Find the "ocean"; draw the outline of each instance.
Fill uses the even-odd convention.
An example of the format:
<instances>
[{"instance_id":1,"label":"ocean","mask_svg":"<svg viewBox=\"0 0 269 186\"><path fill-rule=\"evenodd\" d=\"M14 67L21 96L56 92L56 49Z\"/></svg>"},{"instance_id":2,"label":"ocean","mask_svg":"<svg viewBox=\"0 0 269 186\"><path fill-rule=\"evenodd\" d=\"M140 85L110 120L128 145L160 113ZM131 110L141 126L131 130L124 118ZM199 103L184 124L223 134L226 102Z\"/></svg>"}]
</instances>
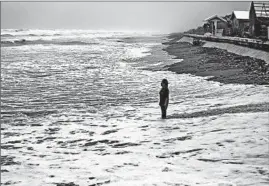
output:
<instances>
[{"instance_id":1,"label":"ocean","mask_svg":"<svg viewBox=\"0 0 269 186\"><path fill-rule=\"evenodd\" d=\"M205 80L209 77L199 77L188 74L177 74L167 70L167 66L185 59L175 59L164 52L162 42L168 41L166 35L147 32L122 32L79 30L47 30L1 29L1 184L26 186L30 185L41 186L54 185L73 182L79 186L96 185L193 185L267 185L269 172L268 165L268 113L260 109L268 105L269 86L225 84ZM168 119L161 120L161 111L158 104L160 85L163 77L169 80L170 100L168 108Z\"/></svg>"}]
</instances>

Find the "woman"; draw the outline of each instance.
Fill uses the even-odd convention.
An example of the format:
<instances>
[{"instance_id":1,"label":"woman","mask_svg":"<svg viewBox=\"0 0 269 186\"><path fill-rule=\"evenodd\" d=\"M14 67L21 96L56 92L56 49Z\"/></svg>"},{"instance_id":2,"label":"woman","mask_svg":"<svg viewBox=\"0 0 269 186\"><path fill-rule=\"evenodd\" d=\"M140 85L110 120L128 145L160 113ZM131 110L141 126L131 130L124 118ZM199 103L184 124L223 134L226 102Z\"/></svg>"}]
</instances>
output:
<instances>
[{"instance_id":1,"label":"woman","mask_svg":"<svg viewBox=\"0 0 269 186\"><path fill-rule=\"evenodd\" d=\"M159 104L161 108L162 115L162 119L165 119L166 117L166 111L168 106L169 100L169 94L168 83L167 79L163 79L161 83L162 88L159 93L160 95L160 100Z\"/></svg>"}]
</instances>

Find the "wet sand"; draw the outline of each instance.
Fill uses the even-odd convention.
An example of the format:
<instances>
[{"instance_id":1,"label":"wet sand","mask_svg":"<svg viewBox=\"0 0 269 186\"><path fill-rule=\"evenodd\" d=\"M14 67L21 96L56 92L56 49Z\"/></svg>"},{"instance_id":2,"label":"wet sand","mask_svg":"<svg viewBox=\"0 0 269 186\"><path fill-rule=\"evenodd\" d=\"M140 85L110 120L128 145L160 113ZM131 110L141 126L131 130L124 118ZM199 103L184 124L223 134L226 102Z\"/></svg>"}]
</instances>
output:
<instances>
[{"instance_id":1,"label":"wet sand","mask_svg":"<svg viewBox=\"0 0 269 186\"><path fill-rule=\"evenodd\" d=\"M267 72L261 68L261 65L266 63L263 60L251 58L252 57L242 56L227 52L227 51L215 48L207 48L200 46L194 46L189 43L184 43L174 42L179 39L174 36L172 40L163 44L168 46L164 50L168 52L168 54L175 56L175 59L183 59L183 61L172 65L167 66L167 69L180 74L187 73L200 76L210 76L209 80L215 81L223 83L244 84L250 84L269 85L269 80L268 65L267 68Z\"/></svg>"}]
</instances>

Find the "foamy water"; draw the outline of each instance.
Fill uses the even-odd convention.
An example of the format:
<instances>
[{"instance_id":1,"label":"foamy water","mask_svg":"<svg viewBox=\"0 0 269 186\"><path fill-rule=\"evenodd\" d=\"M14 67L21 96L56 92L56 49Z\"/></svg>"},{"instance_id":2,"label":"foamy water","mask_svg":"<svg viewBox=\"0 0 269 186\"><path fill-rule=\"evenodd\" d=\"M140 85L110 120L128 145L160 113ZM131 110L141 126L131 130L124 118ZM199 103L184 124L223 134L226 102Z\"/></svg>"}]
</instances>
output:
<instances>
[{"instance_id":1,"label":"foamy water","mask_svg":"<svg viewBox=\"0 0 269 186\"><path fill-rule=\"evenodd\" d=\"M2 140L1 145L1 183L13 185L33 185L40 186L74 182L78 185L234 185L267 185L269 172L268 167L268 114L264 108L268 108L268 99L269 88L265 86L223 84L207 81L203 78L185 74L180 75L162 70L165 65L180 61L172 60L162 49L163 37L134 33L79 31L48 31L32 30L22 31L6 30L2 32L1 40L6 42L1 46L1 118L2 122L1 129ZM160 89L160 83L163 78L169 79L170 101L167 120L160 119L161 114L158 104L158 93Z\"/></svg>"}]
</instances>

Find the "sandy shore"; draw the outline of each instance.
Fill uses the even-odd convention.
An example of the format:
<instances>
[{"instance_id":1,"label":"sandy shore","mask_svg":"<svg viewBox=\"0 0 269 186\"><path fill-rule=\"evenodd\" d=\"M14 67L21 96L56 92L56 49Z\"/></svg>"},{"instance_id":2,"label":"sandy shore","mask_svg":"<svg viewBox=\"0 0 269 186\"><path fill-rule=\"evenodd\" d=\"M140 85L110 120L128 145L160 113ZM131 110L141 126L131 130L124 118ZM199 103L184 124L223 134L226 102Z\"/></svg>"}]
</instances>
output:
<instances>
[{"instance_id":1,"label":"sandy shore","mask_svg":"<svg viewBox=\"0 0 269 186\"><path fill-rule=\"evenodd\" d=\"M215 76L208 79L209 80L217 81L223 83L246 84L269 84L269 73L264 71L260 66L264 61L262 60L230 53L224 50L213 48L207 48L199 46L194 46L188 43L180 43L174 42L180 39L175 37L177 36L172 36L172 40L169 42L163 44L168 46L164 50L168 52L168 54L175 56L176 59L184 59L182 62L176 63L172 65L168 66L168 70L178 73L189 73L194 75L203 76Z\"/></svg>"}]
</instances>

